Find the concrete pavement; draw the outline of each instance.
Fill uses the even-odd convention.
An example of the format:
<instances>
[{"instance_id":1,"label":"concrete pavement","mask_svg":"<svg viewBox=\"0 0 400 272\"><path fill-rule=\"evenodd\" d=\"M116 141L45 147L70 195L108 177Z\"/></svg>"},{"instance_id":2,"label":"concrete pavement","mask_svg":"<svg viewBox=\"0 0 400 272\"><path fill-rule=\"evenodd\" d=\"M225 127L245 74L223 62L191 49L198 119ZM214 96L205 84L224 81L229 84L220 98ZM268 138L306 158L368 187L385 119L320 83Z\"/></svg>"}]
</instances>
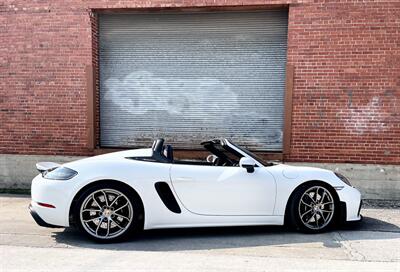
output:
<instances>
[{"instance_id":1,"label":"concrete pavement","mask_svg":"<svg viewBox=\"0 0 400 272\"><path fill-rule=\"evenodd\" d=\"M161 230L147 231L134 240L123 243L105 245L93 243L73 229L48 229L37 226L27 211L29 198L2 195L0 199L0 271L211 271L348 271L352 270L373 271L400 271L400 209L363 209L364 221L359 225L317 235L307 235L288 231L282 227L262 227L216 228Z\"/></svg>"}]
</instances>

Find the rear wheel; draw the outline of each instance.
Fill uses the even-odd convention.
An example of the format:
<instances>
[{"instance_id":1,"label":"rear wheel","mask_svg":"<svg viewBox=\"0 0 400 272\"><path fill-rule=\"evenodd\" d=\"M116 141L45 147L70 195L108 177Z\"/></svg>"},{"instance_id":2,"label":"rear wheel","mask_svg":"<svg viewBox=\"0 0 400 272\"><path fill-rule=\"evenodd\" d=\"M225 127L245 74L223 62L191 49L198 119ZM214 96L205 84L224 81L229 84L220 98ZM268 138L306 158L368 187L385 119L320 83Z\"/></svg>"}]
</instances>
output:
<instances>
[{"instance_id":1,"label":"rear wheel","mask_svg":"<svg viewBox=\"0 0 400 272\"><path fill-rule=\"evenodd\" d=\"M129 191L123 186L116 184L105 185L99 184L89 188L79 198L75 207L74 217L80 230L92 239L101 242L113 242L122 240L141 230L142 226L141 221L143 217L143 212L140 203L140 199Z\"/></svg>"},{"instance_id":2,"label":"rear wheel","mask_svg":"<svg viewBox=\"0 0 400 272\"><path fill-rule=\"evenodd\" d=\"M338 201L335 193L332 188L324 184L315 182L317 183L310 183L299 188L294 194L289 208L291 221L296 228L307 233L316 233L325 231L331 228L336 223L338 215Z\"/></svg>"}]
</instances>

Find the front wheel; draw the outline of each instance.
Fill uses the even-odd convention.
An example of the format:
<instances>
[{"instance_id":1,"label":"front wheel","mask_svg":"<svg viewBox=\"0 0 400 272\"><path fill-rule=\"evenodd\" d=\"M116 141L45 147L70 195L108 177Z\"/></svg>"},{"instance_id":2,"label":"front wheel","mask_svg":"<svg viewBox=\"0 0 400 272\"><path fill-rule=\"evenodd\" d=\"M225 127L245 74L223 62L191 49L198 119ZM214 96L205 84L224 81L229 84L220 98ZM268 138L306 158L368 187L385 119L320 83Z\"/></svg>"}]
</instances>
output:
<instances>
[{"instance_id":1,"label":"front wheel","mask_svg":"<svg viewBox=\"0 0 400 272\"><path fill-rule=\"evenodd\" d=\"M114 242L126 239L135 232L139 231L141 226L140 219L143 218L142 212L138 204L140 200L132 194L123 186L117 184L103 185L99 184L90 188L81 195L78 199L74 214L75 220L78 224L79 229L91 238L99 242Z\"/></svg>"},{"instance_id":2,"label":"front wheel","mask_svg":"<svg viewBox=\"0 0 400 272\"><path fill-rule=\"evenodd\" d=\"M324 184L317 183L313 183L301 187L294 193L290 208L290 212L292 223L298 229L304 232L311 233L316 233L325 231L331 228L336 223L338 215L338 201L335 193L333 189Z\"/></svg>"}]
</instances>

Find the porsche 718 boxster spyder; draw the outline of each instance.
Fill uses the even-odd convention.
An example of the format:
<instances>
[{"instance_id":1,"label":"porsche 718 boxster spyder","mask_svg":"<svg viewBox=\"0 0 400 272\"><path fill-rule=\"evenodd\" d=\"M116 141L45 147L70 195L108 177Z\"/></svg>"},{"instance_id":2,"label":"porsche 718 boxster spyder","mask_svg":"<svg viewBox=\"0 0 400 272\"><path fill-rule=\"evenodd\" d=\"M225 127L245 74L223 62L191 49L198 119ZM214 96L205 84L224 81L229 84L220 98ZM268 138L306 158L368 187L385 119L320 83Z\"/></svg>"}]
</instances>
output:
<instances>
[{"instance_id":1,"label":"porsche 718 boxster spyder","mask_svg":"<svg viewBox=\"0 0 400 272\"><path fill-rule=\"evenodd\" d=\"M49 227L62 227L75 226L92 239L102 242L107 242L125 239L143 229L259 225L287 225L304 232L313 233L325 231L340 223L360 220L361 195L343 175L328 170L267 162L227 139L217 139L203 142L202 146L210 153L204 160L175 160L173 154L173 148L169 145L165 145L163 139L157 139L150 148L122 151L91 157L61 165L51 162L41 162L36 165L40 174L33 179L31 191L32 199L29 209L32 216L39 225Z\"/></svg>"}]
</instances>

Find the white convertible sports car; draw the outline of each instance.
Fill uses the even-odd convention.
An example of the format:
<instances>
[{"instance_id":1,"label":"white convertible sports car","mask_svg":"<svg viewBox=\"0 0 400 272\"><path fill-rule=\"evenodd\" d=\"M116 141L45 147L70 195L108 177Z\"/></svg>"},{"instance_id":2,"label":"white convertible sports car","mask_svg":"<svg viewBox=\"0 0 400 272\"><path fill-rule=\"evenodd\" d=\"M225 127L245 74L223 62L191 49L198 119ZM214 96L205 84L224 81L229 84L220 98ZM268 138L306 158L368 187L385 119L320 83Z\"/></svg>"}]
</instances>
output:
<instances>
[{"instance_id":1,"label":"white convertible sports car","mask_svg":"<svg viewBox=\"0 0 400 272\"><path fill-rule=\"evenodd\" d=\"M219 139L203 142L202 146L211 153L204 161L188 160L174 160L172 147L164 144L164 139L157 139L151 148L122 151L83 159L61 165L49 162L38 163L37 168L41 173L32 180L32 200L29 208L32 216L39 225L49 227L66 227L73 225L95 240L106 242L121 240L144 229L219 226L268 225L280 225L287 224L302 231L314 233L324 231L343 221L360 221L361 195L343 175L326 170L307 167L298 167L266 162L255 155L225 139Z\"/></svg>"}]
</instances>

